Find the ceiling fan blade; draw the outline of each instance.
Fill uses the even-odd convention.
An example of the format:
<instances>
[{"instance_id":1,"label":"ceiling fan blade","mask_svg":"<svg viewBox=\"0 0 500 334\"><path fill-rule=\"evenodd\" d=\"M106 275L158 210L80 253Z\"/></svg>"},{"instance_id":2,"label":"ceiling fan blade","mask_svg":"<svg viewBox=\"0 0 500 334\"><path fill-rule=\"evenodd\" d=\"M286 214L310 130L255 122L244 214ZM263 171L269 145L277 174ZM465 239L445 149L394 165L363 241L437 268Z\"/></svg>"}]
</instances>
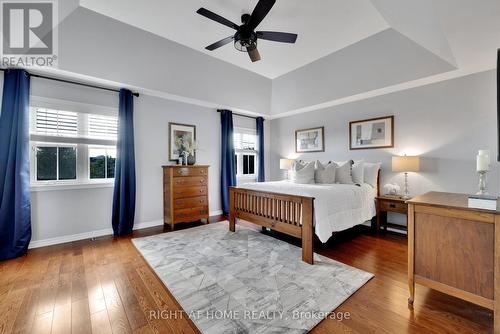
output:
<instances>
[{"instance_id":1,"label":"ceiling fan blade","mask_svg":"<svg viewBox=\"0 0 500 334\"><path fill-rule=\"evenodd\" d=\"M252 62L255 62L261 60L261 57L259 52L257 48L255 46L251 48L250 47L248 48L247 49L248 54Z\"/></svg>"},{"instance_id":2,"label":"ceiling fan blade","mask_svg":"<svg viewBox=\"0 0 500 334\"><path fill-rule=\"evenodd\" d=\"M217 22L226 26L234 29L237 30L239 29L239 26L234 23L223 17L204 8L197 9L197 13L205 17Z\"/></svg>"},{"instance_id":3,"label":"ceiling fan blade","mask_svg":"<svg viewBox=\"0 0 500 334\"><path fill-rule=\"evenodd\" d=\"M205 48L206 49L210 51L212 51L225 45L233 41L234 37L232 36L228 36L230 37L225 38L210 45Z\"/></svg>"},{"instance_id":4,"label":"ceiling fan blade","mask_svg":"<svg viewBox=\"0 0 500 334\"><path fill-rule=\"evenodd\" d=\"M256 33L258 38L271 41L286 43L295 43L297 38L297 34L281 32L265 31L259 31Z\"/></svg>"},{"instance_id":5,"label":"ceiling fan blade","mask_svg":"<svg viewBox=\"0 0 500 334\"><path fill-rule=\"evenodd\" d=\"M251 15L250 19L248 23L248 27L253 31L261 22L267 15L276 2L276 0L259 0Z\"/></svg>"}]
</instances>

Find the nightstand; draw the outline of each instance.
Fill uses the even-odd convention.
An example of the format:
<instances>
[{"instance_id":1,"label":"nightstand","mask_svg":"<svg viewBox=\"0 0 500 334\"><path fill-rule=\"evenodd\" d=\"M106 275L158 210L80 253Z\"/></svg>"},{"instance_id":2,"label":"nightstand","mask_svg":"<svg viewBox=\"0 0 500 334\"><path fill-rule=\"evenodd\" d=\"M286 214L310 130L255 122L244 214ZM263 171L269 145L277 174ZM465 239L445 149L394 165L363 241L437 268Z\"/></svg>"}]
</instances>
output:
<instances>
[{"instance_id":1,"label":"nightstand","mask_svg":"<svg viewBox=\"0 0 500 334\"><path fill-rule=\"evenodd\" d=\"M382 226L386 232L388 227L403 231L407 231L407 226L403 226L395 224L387 223L387 212L394 212L402 214L407 215L408 211L408 207L405 200L404 200L399 196L384 195L376 197L377 219L377 234Z\"/></svg>"}]
</instances>

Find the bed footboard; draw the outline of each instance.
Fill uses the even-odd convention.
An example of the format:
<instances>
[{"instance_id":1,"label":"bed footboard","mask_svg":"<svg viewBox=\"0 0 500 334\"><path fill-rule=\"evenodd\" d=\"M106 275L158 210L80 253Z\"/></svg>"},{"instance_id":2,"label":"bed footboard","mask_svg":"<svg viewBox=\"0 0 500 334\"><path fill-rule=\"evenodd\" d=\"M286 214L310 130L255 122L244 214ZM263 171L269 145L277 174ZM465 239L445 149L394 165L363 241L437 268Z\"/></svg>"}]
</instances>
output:
<instances>
[{"instance_id":1,"label":"bed footboard","mask_svg":"<svg viewBox=\"0 0 500 334\"><path fill-rule=\"evenodd\" d=\"M264 227L271 229L302 239L302 260L313 265L313 237L314 233L313 218L313 206L314 198L308 197L253 190L231 187L230 190L230 204L229 227L230 231L235 232L235 227L236 219L242 219Z\"/></svg>"}]
</instances>

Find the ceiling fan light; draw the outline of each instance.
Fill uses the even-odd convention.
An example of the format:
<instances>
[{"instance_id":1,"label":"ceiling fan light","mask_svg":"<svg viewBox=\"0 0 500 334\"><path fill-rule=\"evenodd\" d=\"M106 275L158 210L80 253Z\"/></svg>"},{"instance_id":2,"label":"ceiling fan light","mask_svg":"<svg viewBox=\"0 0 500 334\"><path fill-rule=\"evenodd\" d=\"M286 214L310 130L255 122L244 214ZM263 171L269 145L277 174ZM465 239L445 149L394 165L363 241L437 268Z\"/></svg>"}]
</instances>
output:
<instances>
[{"instance_id":1,"label":"ceiling fan light","mask_svg":"<svg viewBox=\"0 0 500 334\"><path fill-rule=\"evenodd\" d=\"M253 49L257 47L257 41L255 40L240 40L236 39L234 43L235 49L242 52L247 52L248 49Z\"/></svg>"}]
</instances>

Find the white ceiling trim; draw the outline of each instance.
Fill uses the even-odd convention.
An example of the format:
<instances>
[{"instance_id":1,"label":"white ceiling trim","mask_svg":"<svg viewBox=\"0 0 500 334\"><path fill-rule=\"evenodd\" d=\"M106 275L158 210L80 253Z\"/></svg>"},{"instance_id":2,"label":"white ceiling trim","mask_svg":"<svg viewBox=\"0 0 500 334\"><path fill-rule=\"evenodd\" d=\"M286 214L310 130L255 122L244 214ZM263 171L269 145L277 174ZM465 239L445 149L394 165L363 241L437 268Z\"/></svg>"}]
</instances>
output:
<instances>
[{"instance_id":1,"label":"white ceiling trim","mask_svg":"<svg viewBox=\"0 0 500 334\"><path fill-rule=\"evenodd\" d=\"M395 85L358 94L322 103L277 114L271 115L268 119L276 119L319 110L350 103L397 92L441 82L455 79L477 73L493 70L496 68L488 68L469 70L456 70L424 78Z\"/></svg>"},{"instance_id":2,"label":"white ceiling trim","mask_svg":"<svg viewBox=\"0 0 500 334\"><path fill-rule=\"evenodd\" d=\"M31 73L50 76L56 78L66 80L72 80L83 83L115 89L125 88L138 93L141 95L145 95L188 104L214 109L225 109L251 116L260 116L266 119L269 119L269 115L235 107L230 105L222 105L207 101L182 96L154 90L142 88L143 87L133 86L118 82L80 74L68 71L53 68L39 67L30 67L26 69Z\"/></svg>"},{"instance_id":3,"label":"white ceiling trim","mask_svg":"<svg viewBox=\"0 0 500 334\"><path fill-rule=\"evenodd\" d=\"M28 70L33 73L51 75L61 79L76 80L80 82L114 88L126 88L144 95L180 102L213 109L226 109L243 114L256 117L260 116L266 119L276 119L333 107L354 102L398 92L458 78L486 71L495 70L495 67L487 67L465 70L457 70L395 85L358 94L326 102L273 115L264 114L227 105L221 105L211 102L167 93L124 84L116 82L56 69L38 68L29 68Z\"/></svg>"}]
</instances>

